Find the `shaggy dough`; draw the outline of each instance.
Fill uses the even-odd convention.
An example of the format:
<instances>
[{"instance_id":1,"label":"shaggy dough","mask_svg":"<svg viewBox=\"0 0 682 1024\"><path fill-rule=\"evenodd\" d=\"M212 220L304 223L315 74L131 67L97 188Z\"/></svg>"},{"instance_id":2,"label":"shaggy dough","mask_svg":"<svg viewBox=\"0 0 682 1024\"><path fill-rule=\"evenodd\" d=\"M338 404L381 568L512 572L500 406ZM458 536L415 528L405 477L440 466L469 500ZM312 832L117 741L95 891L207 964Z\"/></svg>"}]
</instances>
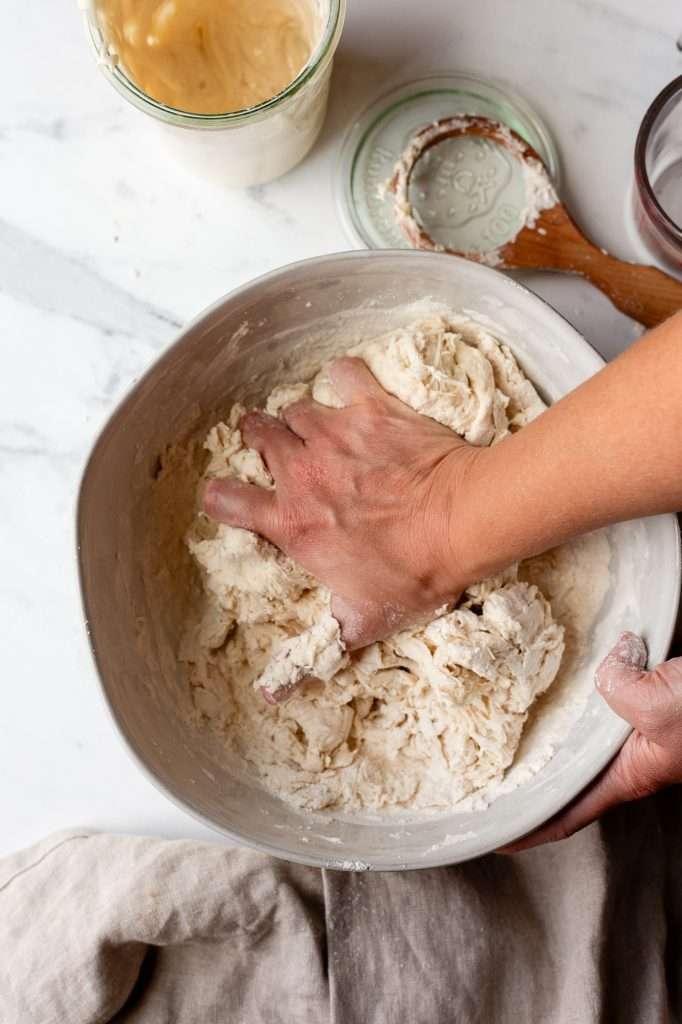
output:
<instances>
[{"instance_id":1,"label":"shaggy dough","mask_svg":"<svg viewBox=\"0 0 682 1024\"><path fill-rule=\"evenodd\" d=\"M343 649L337 624L329 612L329 593L308 573L265 540L249 532L217 524L198 512L186 540L201 573L204 593L198 621L189 627L181 657L190 664L193 699L198 715L211 723L228 745L270 790L299 806L316 810L443 809L501 779L513 759L531 704L556 678L564 649L564 630L526 565L467 589L457 609L350 655ZM463 316L433 316L348 351L363 358L382 385L420 413L433 417L476 445L494 444L541 413L545 406L509 350L480 325ZM259 454L243 446L238 424L244 408L235 404L226 422L214 426L204 444L210 455L203 478L231 476L269 488L274 484ZM307 393L326 405L340 404L324 367L311 382L276 388L265 402L272 415ZM254 685L275 688L314 675L284 704L271 706L254 689Z\"/></svg>"},{"instance_id":2,"label":"shaggy dough","mask_svg":"<svg viewBox=\"0 0 682 1024\"><path fill-rule=\"evenodd\" d=\"M382 386L417 411L449 427L473 445L493 444L543 411L544 405L530 382L523 375L510 351L472 321L435 317L349 350L349 354L362 357ZM282 619L282 602L289 606L299 598L301 585L306 590L315 582L265 541L242 540L243 532L226 529L206 541L190 538L189 548L206 572L207 587L222 609L234 610L234 621L241 622L253 612L240 607L245 590L257 599L277 593L282 600L277 608L268 607L268 612ZM256 685L272 693L290 688L310 675L326 682L348 664L340 632L326 601L308 631L279 645ZM206 477L232 476L270 488L273 480L256 452L243 448L238 423L245 409L237 404L232 409L228 429L221 423L209 435L206 446L212 455ZM266 411L275 416L290 403L308 394L327 407L341 404L324 367L311 382L275 389L267 400ZM276 575L266 581L262 577L266 566Z\"/></svg>"}]
</instances>

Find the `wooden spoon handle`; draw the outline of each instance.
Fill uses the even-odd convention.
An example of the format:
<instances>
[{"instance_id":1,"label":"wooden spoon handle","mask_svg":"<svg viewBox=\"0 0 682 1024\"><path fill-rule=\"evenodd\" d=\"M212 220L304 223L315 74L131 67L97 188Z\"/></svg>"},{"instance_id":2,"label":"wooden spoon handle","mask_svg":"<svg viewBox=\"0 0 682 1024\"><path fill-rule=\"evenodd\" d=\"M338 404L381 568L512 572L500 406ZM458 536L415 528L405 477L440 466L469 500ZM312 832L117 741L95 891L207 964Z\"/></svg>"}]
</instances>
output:
<instances>
[{"instance_id":1,"label":"wooden spoon handle","mask_svg":"<svg viewBox=\"0 0 682 1024\"><path fill-rule=\"evenodd\" d=\"M609 297L615 306L624 313L647 327L653 327L682 309L682 282L654 267L626 262L597 250L583 264L580 272Z\"/></svg>"},{"instance_id":2,"label":"wooden spoon handle","mask_svg":"<svg viewBox=\"0 0 682 1024\"><path fill-rule=\"evenodd\" d=\"M682 308L682 282L654 267L627 262L604 252L586 238L561 206L557 205L545 215L554 237L561 236L561 245L553 246L551 266L555 269L577 273L585 277L609 297L615 306L624 313L647 327L654 327Z\"/></svg>"}]
</instances>

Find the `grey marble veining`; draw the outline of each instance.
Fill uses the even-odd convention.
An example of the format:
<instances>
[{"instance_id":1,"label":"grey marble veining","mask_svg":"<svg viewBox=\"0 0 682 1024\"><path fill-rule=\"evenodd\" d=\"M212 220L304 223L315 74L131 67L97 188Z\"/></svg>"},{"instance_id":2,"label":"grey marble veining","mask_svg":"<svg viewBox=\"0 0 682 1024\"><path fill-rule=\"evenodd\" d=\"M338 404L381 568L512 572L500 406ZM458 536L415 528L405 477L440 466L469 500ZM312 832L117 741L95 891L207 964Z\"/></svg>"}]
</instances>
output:
<instances>
[{"instance_id":1,"label":"grey marble veining","mask_svg":"<svg viewBox=\"0 0 682 1024\"><path fill-rule=\"evenodd\" d=\"M106 280L80 258L40 240L6 222L0 222L0 260L2 289L16 300L55 315L76 321L106 335L114 334L143 339L154 347L167 343L170 331L176 331L181 325L181 320L171 313L144 302L118 285ZM28 273L29 268L38 268L38 273Z\"/></svg>"}]
</instances>

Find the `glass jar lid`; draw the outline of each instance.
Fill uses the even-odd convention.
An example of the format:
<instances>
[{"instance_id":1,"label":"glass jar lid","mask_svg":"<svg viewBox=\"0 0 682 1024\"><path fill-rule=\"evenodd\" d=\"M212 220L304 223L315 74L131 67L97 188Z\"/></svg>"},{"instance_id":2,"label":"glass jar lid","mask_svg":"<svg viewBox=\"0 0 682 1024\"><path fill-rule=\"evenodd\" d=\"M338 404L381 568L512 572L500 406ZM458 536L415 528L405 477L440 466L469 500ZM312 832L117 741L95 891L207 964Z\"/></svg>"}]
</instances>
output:
<instances>
[{"instance_id":1,"label":"glass jar lid","mask_svg":"<svg viewBox=\"0 0 682 1024\"><path fill-rule=\"evenodd\" d=\"M344 226L354 245L376 249L411 247L398 226L393 210L393 198L385 188L402 153L418 131L430 123L459 114L483 116L511 127L538 152L554 184L558 186L559 164L557 150L549 131L534 110L502 84L485 81L470 75L448 75L421 79L401 86L374 102L352 125L343 143L337 183L337 199ZM466 136L441 142L426 153L415 166L410 183L410 200L419 219L435 242L458 251L492 251L515 236L521 226L525 199L525 186L521 165L501 146L484 139Z\"/></svg>"}]
</instances>

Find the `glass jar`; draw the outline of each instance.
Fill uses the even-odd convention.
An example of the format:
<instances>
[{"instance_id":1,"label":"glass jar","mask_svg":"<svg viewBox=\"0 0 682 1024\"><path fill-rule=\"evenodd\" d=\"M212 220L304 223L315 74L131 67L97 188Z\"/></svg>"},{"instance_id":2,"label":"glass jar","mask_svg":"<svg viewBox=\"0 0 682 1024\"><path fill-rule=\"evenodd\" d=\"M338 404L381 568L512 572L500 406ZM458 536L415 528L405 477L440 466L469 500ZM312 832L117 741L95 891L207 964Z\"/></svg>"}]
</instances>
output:
<instances>
[{"instance_id":1,"label":"glass jar","mask_svg":"<svg viewBox=\"0 0 682 1024\"><path fill-rule=\"evenodd\" d=\"M679 272L682 268L682 75L668 85L656 98L647 111L640 127L635 148L635 176L633 192L633 214L637 231L647 247L656 258Z\"/></svg>"},{"instance_id":2,"label":"glass jar","mask_svg":"<svg viewBox=\"0 0 682 1024\"><path fill-rule=\"evenodd\" d=\"M169 107L147 95L128 77L111 52L100 28L93 0L85 0L84 16L87 30L101 68L111 83L124 98L150 116L150 122L160 129L173 154L202 175L228 186L244 186L260 184L281 176L302 161L315 142L325 118L333 58L340 39L346 12L346 0L317 0L322 28L320 39L304 68L286 88L268 100L246 109L224 114L196 114Z\"/></svg>"}]
</instances>

